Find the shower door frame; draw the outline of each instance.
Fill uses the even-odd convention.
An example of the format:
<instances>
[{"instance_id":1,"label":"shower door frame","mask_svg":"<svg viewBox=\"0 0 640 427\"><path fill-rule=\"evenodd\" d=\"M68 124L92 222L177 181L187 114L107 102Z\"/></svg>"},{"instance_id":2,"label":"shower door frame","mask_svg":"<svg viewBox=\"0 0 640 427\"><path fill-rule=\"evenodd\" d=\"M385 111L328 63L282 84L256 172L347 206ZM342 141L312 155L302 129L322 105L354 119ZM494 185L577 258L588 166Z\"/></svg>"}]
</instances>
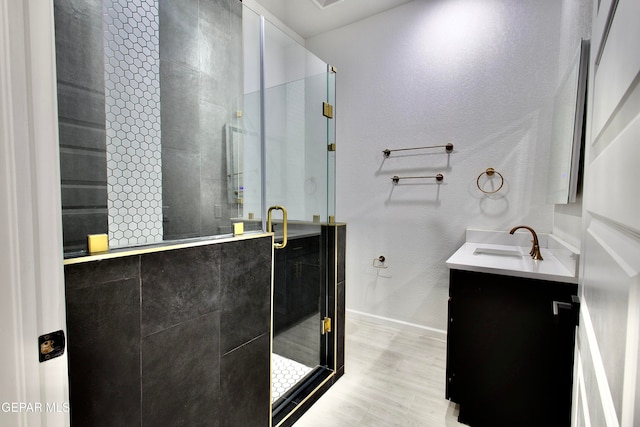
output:
<instances>
[{"instance_id":1,"label":"shower door frame","mask_svg":"<svg viewBox=\"0 0 640 427\"><path fill-rule=\"evenodd\" d=\"M335 190L327 190L325 210L326 222L313 222L320 230L320 279L321 289L319 301L320 317L332 319L333 327L321 335L319 354L320 358L319 363L307 376L286 393L276 402L272 402L272 425L279 427L290 426L309 408L311 404L335 382L343 372L338 373L338 335L335 328L340 327L344 330L344 318L337 320L339 296L337 276L338 266L338 247L337 242L338 228L344 224L336 225L333 221L333 216L326 210L335 208ZM262 229L267 230L267 212L270 208L267 198L267 151L265 61L265 35L266 21L264 16L260 16L260 135L262 184L261 195ZM329 92L330 76L335 74L335 68L327 65L325 76L327 79L326 84L325 103L333 100ZM274 273L272 285L272 321L271 338L273 355L274 325L274 294L276 277ZM334 135L326 138L326 150L334 151L330 148L335 139ZM327 176L336 170L327 162ZM325 184L335 186L335 177L331 177ZM327 125L327 134L336 129L333 125ZM276 256L274 252L273 262L275 272ZM319 317L318 331L320 335L321 323Z\"/></svg>"}]
</instances>

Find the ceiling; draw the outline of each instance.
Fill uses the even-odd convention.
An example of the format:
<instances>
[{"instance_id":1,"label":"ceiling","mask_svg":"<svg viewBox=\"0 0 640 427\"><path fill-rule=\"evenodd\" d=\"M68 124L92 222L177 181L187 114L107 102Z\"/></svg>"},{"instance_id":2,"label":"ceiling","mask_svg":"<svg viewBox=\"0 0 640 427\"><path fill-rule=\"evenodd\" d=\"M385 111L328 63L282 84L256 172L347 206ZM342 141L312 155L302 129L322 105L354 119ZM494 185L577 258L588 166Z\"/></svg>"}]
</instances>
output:
<instances>
[{"instance_id":1,"label":"ceiling","mask_svg":"<svg viewBox=\"0 0 640 427\"><path fill-rule=\"evenodd\" d=\"M342 0L335 2L324 0L254 0L270 12L290 28L302 37L306 39L331 30L353 23L411 1L413 0ZM321 8L318 4L330 4L326 8Z\"/></svg>"}]
</instances>

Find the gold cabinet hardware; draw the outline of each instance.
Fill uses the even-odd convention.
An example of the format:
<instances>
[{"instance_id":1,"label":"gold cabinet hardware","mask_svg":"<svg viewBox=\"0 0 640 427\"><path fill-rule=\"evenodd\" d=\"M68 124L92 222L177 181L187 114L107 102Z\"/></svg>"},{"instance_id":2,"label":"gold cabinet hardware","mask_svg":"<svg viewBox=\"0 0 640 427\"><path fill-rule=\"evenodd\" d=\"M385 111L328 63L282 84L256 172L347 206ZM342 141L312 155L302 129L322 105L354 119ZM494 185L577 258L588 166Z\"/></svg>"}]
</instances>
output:
<instances>
[{"instance_id":1,"label":"gold cabinet hardware","mask_svg":"<svg viewBox=\"0 0 640 427\"><path fill-rule=\"evenodd\" d=\"M322 335L324 335L330 332L331 332L332 324L331 318L327 317L326 316L323 320L322 318Z\"/></svg>"},{"instance_id":2,"label":"gold cabinet hardware","mask_svg":"<svg viewBox=\"0 0 640 427\"><path fill-rule=\"evenodd\" d=\"M282 206L276 206L269 207L267 215L267 232L273 232L272 217L272 210L281 210L283 215L283 239L282 243L274 243L274 249L282 249L286 247L287 243L287 210Z\"/></svg>"},{"instance_id":3,"label":"gold cabinet hardware","mask_svg":"<svg viewBox=\"0 0 640 427\"><path fill-rule=\"evenodd\" d=\"M323 102L323 115L328 118L331 119L333 118L333 107L332 105L327 103L328 102Z\"/></svg>"}]
</instances>

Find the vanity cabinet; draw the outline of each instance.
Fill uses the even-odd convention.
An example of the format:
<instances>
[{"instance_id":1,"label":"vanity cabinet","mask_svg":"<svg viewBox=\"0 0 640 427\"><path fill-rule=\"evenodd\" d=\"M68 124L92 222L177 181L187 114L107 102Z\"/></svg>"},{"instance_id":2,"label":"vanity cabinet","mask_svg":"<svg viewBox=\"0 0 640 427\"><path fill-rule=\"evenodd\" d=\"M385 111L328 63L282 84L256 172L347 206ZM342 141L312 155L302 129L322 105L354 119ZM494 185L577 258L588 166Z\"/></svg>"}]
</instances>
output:
<instances>
[{"instance_id":1,"label":"vanity cabinet","mask_svg":"<svg viewBox=\"0 0 640 427\"><path fill-rule=\"evenodd\" d=\"M575 334L578 316L577 285L573 284L452 269L450 275L446 379L446 397L459 405L459 421L470 426L570 426Z\"/></svg>"},{"instance_id":2,"label":"vanity cabinet","mask_svg":"<svg viewBox=\"0 0 640 427\"><path fill-rule=\"evenodd\" d=\"M318 304L320 293L321 281L320 254L321 256L320 235L314 235L300 238L292 238L284 249L275 251L276 261L274 267L274 328L276 333L289 326L298 322L319 310Z\"/></svg>"}]
</instances>

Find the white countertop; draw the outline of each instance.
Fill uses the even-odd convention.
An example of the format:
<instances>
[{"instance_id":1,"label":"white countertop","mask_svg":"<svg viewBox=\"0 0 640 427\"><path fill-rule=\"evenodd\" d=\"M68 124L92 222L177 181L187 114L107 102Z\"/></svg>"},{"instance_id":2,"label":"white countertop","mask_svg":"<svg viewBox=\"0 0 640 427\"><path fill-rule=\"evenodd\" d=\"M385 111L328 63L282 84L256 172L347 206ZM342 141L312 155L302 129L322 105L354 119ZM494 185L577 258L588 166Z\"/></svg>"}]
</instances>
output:
<instances>
[{"instance_id":1,"label":"white countertop","mask_svg":"<svg viewBox=\"0 0 640 427\"><path fill-rule=\"evenodd\" d=\"M446 261L446 265L452 269L480 272L552 281L571 283L577 283L577 278L575 272L570 270L547 248L541 248L541 254L544 259L540 261L533 260L529 254L530 246L524 247L490 243L466 242ZM474 254L477 248L513 251L519 251L523 256L510 256L482 253Z\"/></svg>"}]
</instances>

